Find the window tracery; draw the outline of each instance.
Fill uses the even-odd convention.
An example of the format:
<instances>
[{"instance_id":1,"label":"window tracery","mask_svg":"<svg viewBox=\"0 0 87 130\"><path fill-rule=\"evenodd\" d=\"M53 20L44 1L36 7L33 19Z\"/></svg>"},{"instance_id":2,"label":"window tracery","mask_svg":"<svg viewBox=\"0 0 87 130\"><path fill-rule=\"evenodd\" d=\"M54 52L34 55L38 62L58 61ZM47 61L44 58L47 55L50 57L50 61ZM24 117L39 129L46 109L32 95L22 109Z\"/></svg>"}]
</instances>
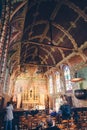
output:
<instances>
[{"instance_id":1,"label":"window tracery","mask_svg":"<svg viewBox=\"0 0 87 130\"><path fill-rule=\"evenodd\" d=\"M49 93L52 94L53 92L53 78L51 74L49 77Z\"/></svg>"},{"instance_id":2,"label":"window tracery","mask_svg":"<svg viewBox=\"0 0 87 130\"><path fill-rule=\"evenodd\" d=\"M70 70L69 66L64 66L64 75L65 83L66 91L72 90L72 85L70 79L71 79Z\"/></svg>"},{"instance_id":3,"label":"window tracery","mask_svg":"<svg viewBox=\"0 0 87 130\"><path fill-rule=\"evenodd\" d=\"M55 82L56 80L56 92L61 92L61 88L60 79L60 73L57 71L55 74L56 78Z\"/></svg>"}]
</instances>

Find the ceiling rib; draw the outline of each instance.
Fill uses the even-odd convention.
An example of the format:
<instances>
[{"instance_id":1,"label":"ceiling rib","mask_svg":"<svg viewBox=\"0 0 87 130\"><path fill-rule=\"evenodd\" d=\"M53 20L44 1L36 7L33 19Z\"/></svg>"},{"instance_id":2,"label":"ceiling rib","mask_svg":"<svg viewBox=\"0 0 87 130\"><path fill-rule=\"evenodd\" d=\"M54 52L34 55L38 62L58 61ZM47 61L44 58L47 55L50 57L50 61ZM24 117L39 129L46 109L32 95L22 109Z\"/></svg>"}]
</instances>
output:
<instances>
[{"instance_id":1,"label":"ceiling rib","mask_svg":"<svg viewBox=\"0 0 87 130\"><path fill-rule=\"evenodd\" d=\"M70 50L74 51L76 49L72 49L64 47L60 47L55 45L49 44L50 45L41 43L29 41L25 41L24 44L30 43L28 44L33 44L41 46L53 47L54 48L59 48L63 50L69 50L70 52Z\"/></svg>"}]
</instances>

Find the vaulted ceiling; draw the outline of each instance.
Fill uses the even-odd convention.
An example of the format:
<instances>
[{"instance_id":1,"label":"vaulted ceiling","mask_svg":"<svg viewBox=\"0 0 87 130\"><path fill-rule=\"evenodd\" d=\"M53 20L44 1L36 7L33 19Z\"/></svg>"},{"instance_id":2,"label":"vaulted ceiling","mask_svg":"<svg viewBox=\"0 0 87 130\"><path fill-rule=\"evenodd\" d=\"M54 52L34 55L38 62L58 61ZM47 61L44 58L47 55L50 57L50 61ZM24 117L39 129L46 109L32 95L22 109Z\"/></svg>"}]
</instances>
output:
<instances>
[{"instance_id":1,"label":"vaulted ceiling","mask_svg":"<svg viewBox=\"0 0 87 130\"><path fill-rule=\"evenodd\" d=\"M73 66L77 65L81 63L87 63L87 0L24 0L20 0L17 2L13 2L11 6L12 8L12 12L10 18L10 24L11 34L9 48L10 65L11 63L14 71L18 69L20 65L20 67L27 65L35 65L37 64L44 67L44 71L46 72L47 71L47 67L57 67L61 65L62 64L67 64L71 66Z\"/></svg>"}]
</instances>

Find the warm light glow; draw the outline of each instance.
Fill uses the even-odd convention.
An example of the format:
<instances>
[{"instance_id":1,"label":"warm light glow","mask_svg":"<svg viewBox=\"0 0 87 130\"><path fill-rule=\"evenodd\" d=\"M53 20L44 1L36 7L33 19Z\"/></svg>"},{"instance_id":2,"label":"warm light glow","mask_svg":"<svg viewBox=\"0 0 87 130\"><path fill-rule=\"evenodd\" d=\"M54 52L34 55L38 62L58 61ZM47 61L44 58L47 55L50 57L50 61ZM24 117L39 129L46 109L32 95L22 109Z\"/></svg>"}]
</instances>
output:
<instances>
[{"instance_id":1,"label":"warm light glow","mask_svg":"<svg viewBox=\"0 0 87 130\"><path fill-rule=\"evenodd\" d=\"M71 82L78 82L84 80L83 78L75 78L71 79Z\"/></svg>"},{"instance_id":2,"label":"warm light glow","mask_svg":"<svg viewBox=\"0 0 87 130\"><path fill-rule=\"evenodd\" d=\"M77 72L75 72L75 77L71 79L71 82L79 82L85 79L81 77L79 77Z\"/></svg>"}]
</instances>

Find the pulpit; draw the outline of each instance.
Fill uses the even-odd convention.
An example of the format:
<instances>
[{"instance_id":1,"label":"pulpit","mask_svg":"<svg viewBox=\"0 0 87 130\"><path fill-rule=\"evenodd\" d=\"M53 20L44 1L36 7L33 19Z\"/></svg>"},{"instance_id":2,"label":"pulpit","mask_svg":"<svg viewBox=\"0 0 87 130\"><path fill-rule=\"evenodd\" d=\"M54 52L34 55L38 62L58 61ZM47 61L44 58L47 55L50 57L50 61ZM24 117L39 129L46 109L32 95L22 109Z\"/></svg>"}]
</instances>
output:
<instances>
[{"instance_id":1,"label":"pulpit","mask_svg":"<svg viewBox=\"0 0 87 130\"><path fill-rule=\"evenodd\" d=\"M75 97L78 99L82 100L86 100L87 98L87 90L85 89L78 89L74 91Z\"/></svg>"}]
</instances>

